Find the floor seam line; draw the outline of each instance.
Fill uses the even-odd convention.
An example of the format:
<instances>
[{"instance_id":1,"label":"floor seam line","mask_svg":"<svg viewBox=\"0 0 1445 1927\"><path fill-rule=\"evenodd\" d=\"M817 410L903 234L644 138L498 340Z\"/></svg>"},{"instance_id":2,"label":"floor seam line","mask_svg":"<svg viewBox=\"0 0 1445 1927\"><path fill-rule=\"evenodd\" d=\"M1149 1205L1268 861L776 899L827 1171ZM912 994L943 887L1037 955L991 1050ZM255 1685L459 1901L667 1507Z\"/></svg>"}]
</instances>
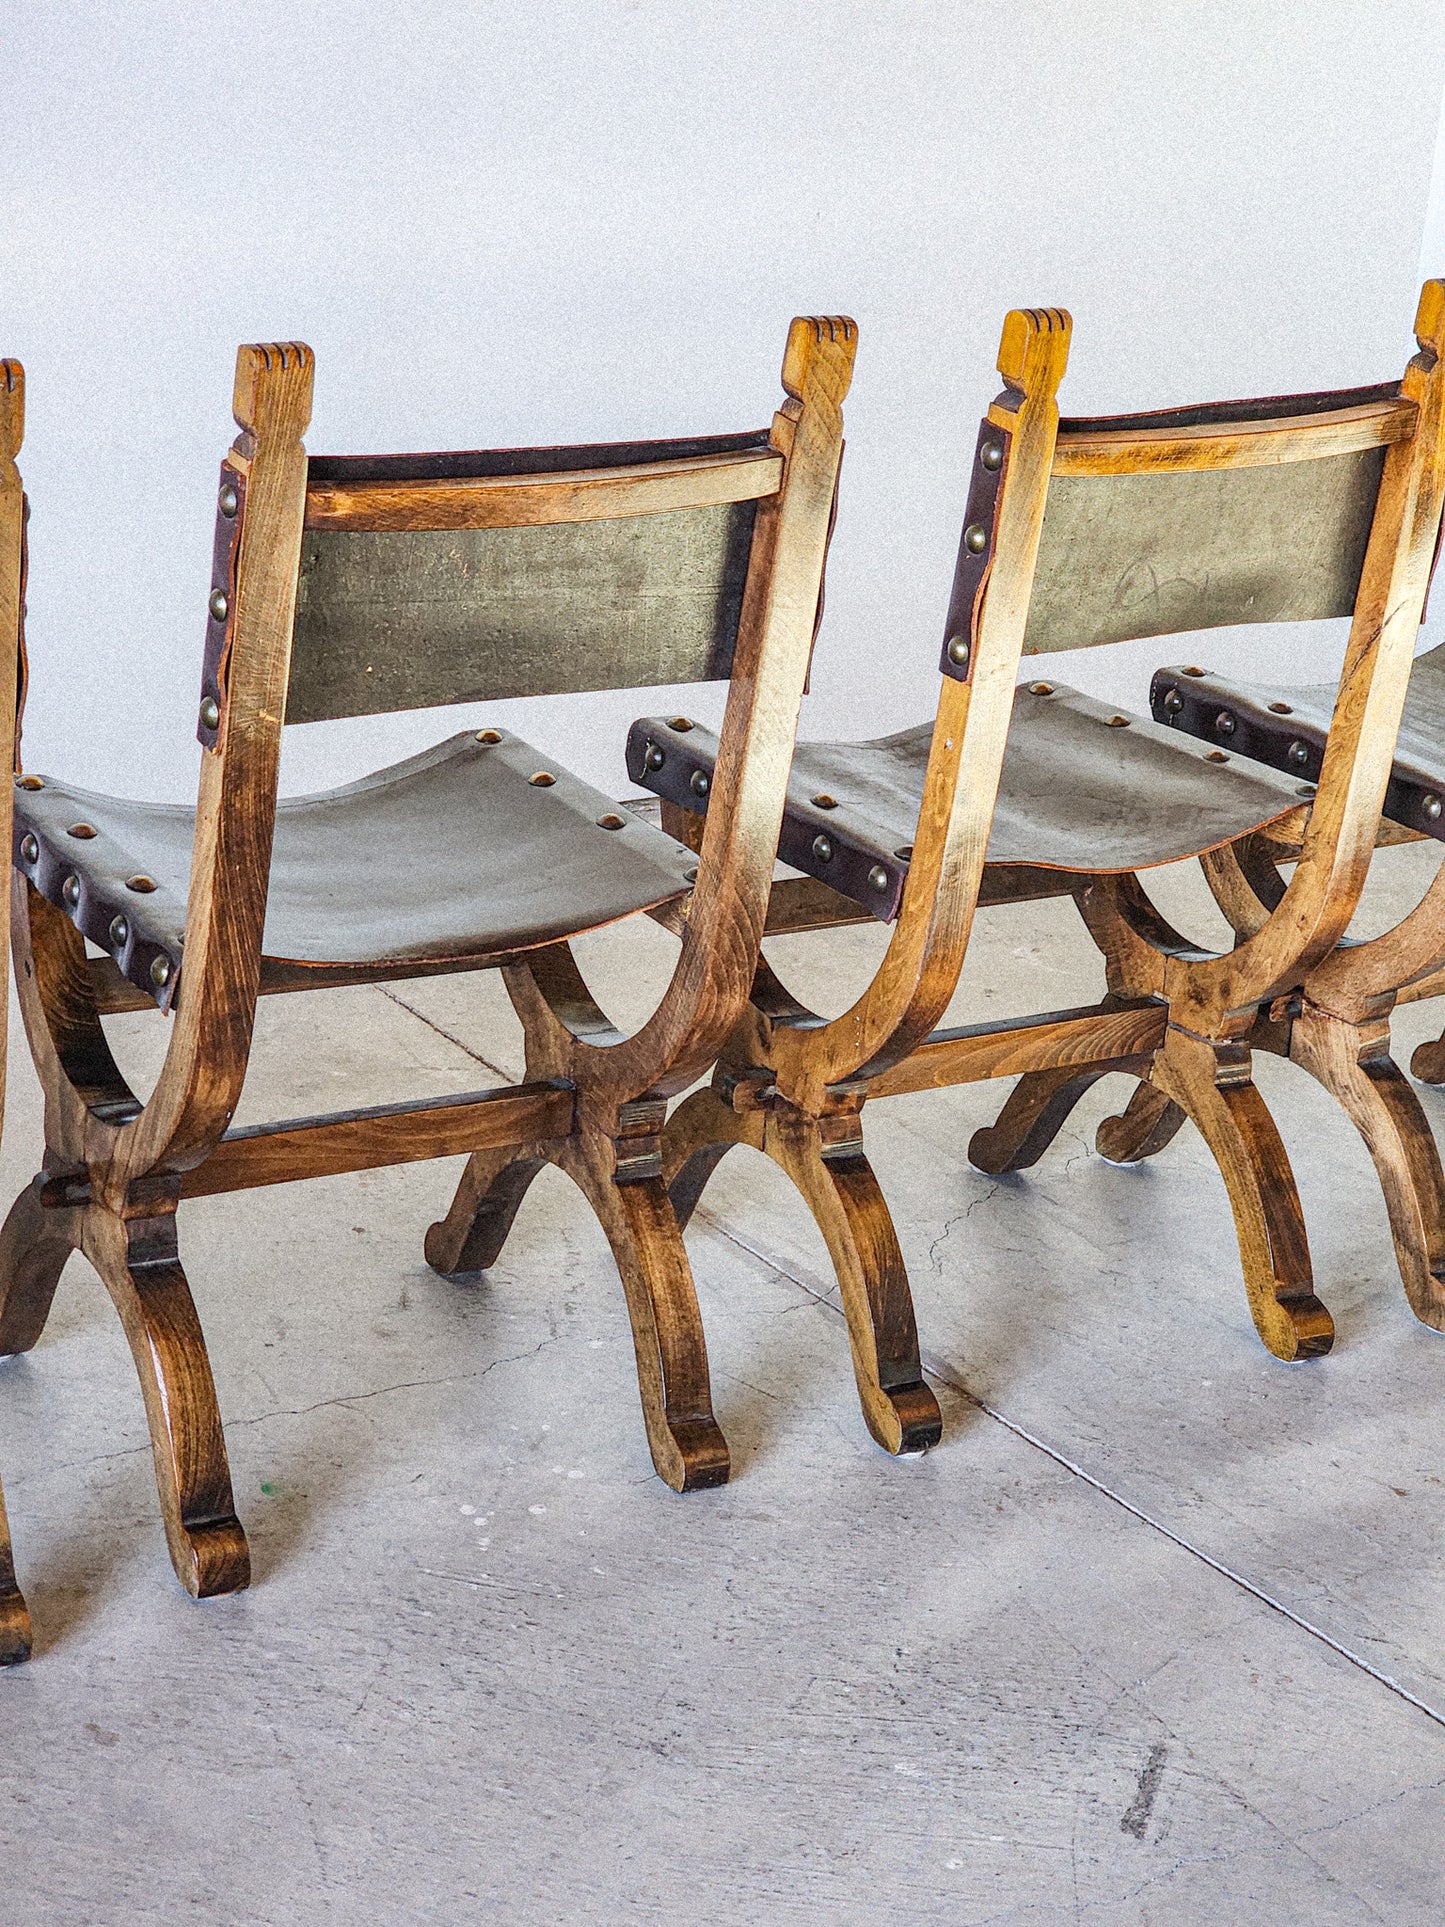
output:
<instances>
[{"instance_id":1,"label":"floor seam line","mask_svg":"<svg viewBox=\"0 0 1445 1927\"><path fill-rule=\"evenodd\" d=\"M959 1381L954 1367L926 1353L921 1360L928 1371L982 1413L1105 1498L1325 1646L1335 1654L1436 1723L1445 1728L1445 1713L1428 1703L1358 1653L1255 1582L1195 1544L1094 1475L1057 1448L980 1397ZM844 1310L769 1255L754 1247L703 1206L695 1214L721 1235L810 1296L822 1308L845 1320Z\"/></svg>"},{"instance_id":2,"label":"floor seam line","mask_svg":"<svg viewBox=\"0 0 1445 1927\"><path fill-rule=\"evenodd\" d=\"M379 983L376 988L393 1003L416 1018L484 1068L510 1084L516 1081L505 1070L493 1063L424 1013L408 1003L385 985Z\"/></svg>"}]
</instances>

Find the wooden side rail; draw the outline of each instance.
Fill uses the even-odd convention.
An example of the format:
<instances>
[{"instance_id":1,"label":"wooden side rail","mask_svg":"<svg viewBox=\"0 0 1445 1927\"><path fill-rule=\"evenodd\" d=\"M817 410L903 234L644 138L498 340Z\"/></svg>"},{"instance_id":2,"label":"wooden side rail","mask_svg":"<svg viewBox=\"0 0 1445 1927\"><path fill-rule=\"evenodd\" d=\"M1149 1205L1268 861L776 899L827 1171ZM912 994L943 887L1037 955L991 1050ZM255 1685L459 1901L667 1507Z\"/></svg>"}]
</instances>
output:
<instances>
[{"instance_id":1,"label":"wooden side rail","mask_svg":"<svg viewBox=\"0 0 1445 1927\"><path fill-rule=\"evenodd\" d=\"M1119 1060L1146 1059L1163 1044L1169 1011L1162 1001L1115 1008L1091 1006L1014 1020L937 1030L908 1058L868 1082L870 1099L1071 1065L1083 1066Z\"/></svg>"},{"instance_id":2,"label":"wooden side rail","mask_svg":"<svg viewBox=\"0 0 1445 1927\"><path fill-rule=\"evenodd\" d=\"M253 1187L566 1137L574 1126L574 1086L554 1081L503 1087L398 1105L365 1108L319 1117L281 1121L229 1131L210 1156L181 1180L183 1199Z\"/></svg>"}]
</instances>

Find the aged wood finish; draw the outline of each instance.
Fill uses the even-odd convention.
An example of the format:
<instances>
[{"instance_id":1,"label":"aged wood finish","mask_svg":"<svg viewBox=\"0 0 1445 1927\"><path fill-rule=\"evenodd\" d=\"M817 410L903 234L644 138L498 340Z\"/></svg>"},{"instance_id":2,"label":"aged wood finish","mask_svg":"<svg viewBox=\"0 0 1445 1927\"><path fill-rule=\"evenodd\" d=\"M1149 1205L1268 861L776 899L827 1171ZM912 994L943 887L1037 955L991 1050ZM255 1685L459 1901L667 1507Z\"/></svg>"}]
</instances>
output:
<instances>
[{"instance_id":1,"label":"aged wood finish","mask_svg":"<svg viewBox=\"0 0 1445 1927\"><path fill-rule=\"evenodd\" d=\"M949 634L970 644L943 683L901 912L883 965L853 1009L828 1022L814 1017L761 965L747 1019L723 1052L710 1090L687 1099L668 1126L665 1158L678 1215L690 1212L727 1147L745 1142L789 1168L784 1146L813 1138L815 1166L828 1119L847 1113L850 1159L863 1157L857 1119L867 1098L1022 1072L997 1122L970 1144L970 1158L988 1172L1022 1169L1037 1159L1086 1089L1116 1068L1142 1079L1126 1114L1100 1129L1100 1151L1122 1163L1153 1154L1189 1117L1213 1151L1232 1206L1250 1310L1262 1341L1281 1359L1309 1359L1330 1349L1332 1322L1315 1293L1297 1190L1280 1137L1250 1075L1251 1048L1282 1049L1334 1081L1367 1135L1392 1195L1398 1239L1430 1210L1403 1086L1357 1038L1343 1040L1316 1017L1288 1022L1315 984L1359 969L1338 944L1357 902L1376 833L1440 512L1445 283L1426 284L1415 323L1420 350L1398 386L1060 427L1054 398L1067 354L1069 318L1055 310L1010 315L999 363L1008 387L986 417L1005 451L991 526L978 516L964 544L988 560L981 587L954 606ZM1122 608L1118 573L1138 530L1141 500L1165 554L1199 553L1241 592L1203 620L1276 620L1303 607L1352 614L1351 638L1317 797L1310 808L1215 850L1207 866L1239 940L1217 956L1173 932L1129 871L1067 880L1105 961L1108 994L1098 1007L943 1033L935 1030L958 976L974 909L989 893L984 858L1021 653L1036 644L1041 609L1053 647L1163 631L1179 610ZM902 1283L873 1224L835 1255L840 1278L867 1261L866 1283L845 1288L861 1392L871 1426L886 1404L876 1308L900 1331ZM1303 584L1247 605L1255 516L1266 499ZM1433 1306L1439 1256L1433 1247L1416 1271L1411 1302ZM829 1205L815 1174L794 1174L826 1234ZM1203 505L1203 535L1170 525L1169 503ZM1038 895L1025 873L999 899ZM1064 502L1067 541L1049 520Z\"/></svg>"},{"instance_id":2,"label":"aged wood finish","mask_svg":"<svg viewBox=\"0 0 1445 1927\"><path fill-rule=\"evenodd\" d=\"M18 360L0 360L0 768L13 769L16 763L17 706L22 693L20 687L25 557L25 500L17 461L24 435L24 371ZM17 1583L3 1494L0 1490L0 1666L25 1660L31 1651L31 1626L25 1599ZM0 964L0 1120L4 1111L8 1016L8 987ZM4 783L0 811L0 848L9 848L12 835L13 793L10 783Z\"/></svg>"},{"instance_id":3,"label":"aged wood finish","mask_svg":"<svg viewBox=\"0 0 1445 1927\"><path fill-rule=\"evenodd\" d=\"M763 928L795 729L814 629L857 330L840 317L795 320L783 364L786 399L767 434L672 446L659 475L599 450L604 477L541 475L547 451L328 463L311 509L303 437L310 414L313 358L299 343L241 349L234 404L240 433L227 461L246 498L216 674L220 715L203 759L186 913L183 968L165 1063L148 1102L130 1091L105 1042L101 1014L134 1006L133 988L110 959L91 961L73 917L17 874L12 927L23 1011L46 1102L44 1169L16 1201L0 1234L0 1353L26 1350L39 1339L67 1255L80 1249L104 1279L124 1324L145 1396L166 1536L177 1574L197 1596L237 1589L250 1575L245 1536L236 1518L209 1361L178 1252L175 1211L183 1198L462 1152L471 1158L450 1213L427 1237L428 1258L447 1274L492 1263L531 1176L548 1161L569 1173L593 1205L616 1256L632 1322L647 1435L659 1473L678 1490L725 1480L728 1451L711 1409L706 1349L685 1250L663 1182L660 1134L666 1099L710 1064L744 1009ZM546 535L549 510L566 527L603 530L716 512L748 518L719 777L674 981L654 1016L635 1037L620 1036L587 996L564 939L530 952L501 942L485 958L411 955L367 969L290 966L262 954L277 807L277 770L305 542L372 538L305 533L307 512L385 520L385 542L427 541L417 525L456 512L440 496L464 494L477 528ZM527 1081L518 1086L231 1130L249 1058L257 996L326 984L478 967L501 967L527 1030ZM0 1639L19 1624L7 1566L0 1563ZM490 466L528 475L513 488L482 472ZM416 484L410 521L394 506ZM568 687L593 687L582 662Z\"/></svg>"}]
</instances>

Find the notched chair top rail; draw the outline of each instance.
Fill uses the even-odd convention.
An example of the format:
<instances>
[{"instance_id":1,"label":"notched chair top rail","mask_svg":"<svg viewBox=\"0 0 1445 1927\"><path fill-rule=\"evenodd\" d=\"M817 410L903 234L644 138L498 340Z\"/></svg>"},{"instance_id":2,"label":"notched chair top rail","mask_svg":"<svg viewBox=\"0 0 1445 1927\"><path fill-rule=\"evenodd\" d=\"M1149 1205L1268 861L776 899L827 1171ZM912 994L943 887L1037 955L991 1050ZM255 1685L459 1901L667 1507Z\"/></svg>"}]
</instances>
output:
<instances>
[{"instance_id":1,"label":"notched chair top rail","mask_svg":"<svg viewBox=\"0 0 1445 1927\"><path fill-rule=\"evenodd\" d=\"M510 527L593 519L615 519L755 500L777 492L783 463L765 430L745 434L642 443L371 457L313 458L308 471L306 526L309 530L394 531Z\"/></svg>"}]
</instances>

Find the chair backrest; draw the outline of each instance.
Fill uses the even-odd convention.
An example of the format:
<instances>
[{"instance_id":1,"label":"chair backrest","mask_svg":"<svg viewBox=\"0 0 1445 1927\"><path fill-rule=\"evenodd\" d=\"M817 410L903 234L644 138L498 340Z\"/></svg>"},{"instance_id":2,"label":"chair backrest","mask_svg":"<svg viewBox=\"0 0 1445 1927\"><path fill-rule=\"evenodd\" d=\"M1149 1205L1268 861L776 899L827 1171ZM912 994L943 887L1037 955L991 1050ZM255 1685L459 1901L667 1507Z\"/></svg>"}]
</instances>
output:
<instances>
[{"instance_id":1,"label":"chair backrest","mask_svg":"<svg viewBox=\"0 0 1445 1927\"><path fill-rule=\"evenodd\" d=\"M285 720L296 723L477 701L729 678L751 562L757 505L780 488L784 461L765 429L741 434L645 443L375 457L315 457L309 460ZM226 468L220 491L212 610L199 736L208 747L216 741L233 569L245 512L245 478Z\"/></svg>"},{"instance_id":2,"label":"chair backrest","mask_svg":"<svg viewBox=\"0 0 1445 1927\"><path fill-rule=\"evenodd\" d=\"M1055 441L1022 650L1026 655L1223 626L1348 616L1354 611L1389 445L1412 438L1419 410L1395 382L1367 388L1219 404L1108 418L1060 420ZM984 424L960 567L970 608L990 560L992 519L1010 439ZM956 593L951 635L965 611Z\"/></svg>"}]
</instances>

